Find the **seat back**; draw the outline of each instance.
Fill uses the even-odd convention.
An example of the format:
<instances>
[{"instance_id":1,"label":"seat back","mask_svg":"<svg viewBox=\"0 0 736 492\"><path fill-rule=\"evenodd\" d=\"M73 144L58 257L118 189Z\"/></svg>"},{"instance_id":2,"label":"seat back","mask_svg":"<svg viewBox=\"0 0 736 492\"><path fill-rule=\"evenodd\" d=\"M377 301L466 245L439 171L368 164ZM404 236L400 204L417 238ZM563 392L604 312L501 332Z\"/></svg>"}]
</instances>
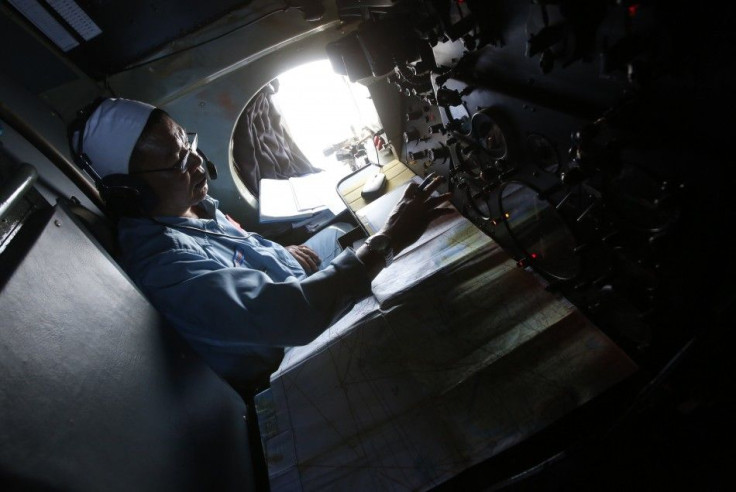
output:
<instances>
[{"instance_id":1,"label":"seat back","mask_svg":"<svg viewBox=\"0 0 736 492\"><path fill-rule=\"evenodd\" d=\"M74 215L58 204L28 226L21 245L9 244L8 249L23 248L22 254L2 254L17 261L0 282L0 308L1 318L0 369L2 376L0 395L0 474L4 488L48 488L81 491L254 490L246 406L238 394L205 365L163 319L93 238L83 231Z\"/></svg>"}]
</instances>

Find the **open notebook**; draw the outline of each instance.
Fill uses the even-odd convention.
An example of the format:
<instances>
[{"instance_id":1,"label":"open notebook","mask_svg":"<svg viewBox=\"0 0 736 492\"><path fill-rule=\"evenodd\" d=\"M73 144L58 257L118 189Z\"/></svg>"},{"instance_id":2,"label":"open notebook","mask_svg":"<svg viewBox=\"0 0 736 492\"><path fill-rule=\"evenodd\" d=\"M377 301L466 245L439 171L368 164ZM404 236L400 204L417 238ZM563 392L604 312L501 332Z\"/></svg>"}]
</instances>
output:
<instances>
[{"instance_id":1,"label":"open notebook","mask_svg":"<svg viewBox=\"0 0 736 492\"><path fill-rule=\"evenodd\" d=\"M303 176L286 179L260 179L259 208L259 219L261 223L284 221L294 221L307 218L326 209L337 215L346 208L336 190L337 182L348 173L349 169L328 170Z\"/></svg>"}]
</instances>

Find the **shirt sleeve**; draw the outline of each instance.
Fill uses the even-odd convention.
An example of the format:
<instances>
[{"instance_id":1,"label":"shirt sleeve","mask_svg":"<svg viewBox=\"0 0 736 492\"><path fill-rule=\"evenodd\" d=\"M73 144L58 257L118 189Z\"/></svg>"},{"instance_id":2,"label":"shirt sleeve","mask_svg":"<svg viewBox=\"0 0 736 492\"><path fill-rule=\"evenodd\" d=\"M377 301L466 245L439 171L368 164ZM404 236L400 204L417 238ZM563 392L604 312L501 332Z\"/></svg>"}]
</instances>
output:
<instances>
[{"instance_id":1,"label":"shirt sleeve","mask_svg":"<svg viewBox=\"0 0 736 492\"><path fill-rule=\"evenodd\" d=\"M370 294L370 280L362 263L351 250L345 250L326 268L302 280L290 276L285 282L275 282L259 270L240 267L227 267L193 250L177 249L154 255L137 265L138 279L142 289L165 316L191 339L208 345L247 350L259 345L284 347L309 343L360 300Z\"/></svg>"}]
</instances>

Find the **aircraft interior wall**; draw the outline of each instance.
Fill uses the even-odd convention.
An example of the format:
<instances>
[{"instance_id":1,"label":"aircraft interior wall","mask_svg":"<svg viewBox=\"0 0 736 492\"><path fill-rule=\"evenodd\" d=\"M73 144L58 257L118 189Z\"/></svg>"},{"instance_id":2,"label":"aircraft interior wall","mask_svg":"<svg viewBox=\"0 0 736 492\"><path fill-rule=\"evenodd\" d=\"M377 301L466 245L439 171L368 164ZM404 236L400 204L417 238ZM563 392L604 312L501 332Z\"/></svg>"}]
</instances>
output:
<instances>
[{"instance_id":1,"label":"aircraft interior wall","mask_svg":"<svg viewBox=\"0 0 736 492\"><path fill-rule=\"evenodd\" d=\"M219 179L210 183L210 192L244 228L259 231L258 202L237 177L232 154L232 132L249 99L279 74L302 63L328 58L336 72L368 87L396 157L421 177L433 172L443 175L454 206L517 261L518 267L546 281L549 290L569 300L632 358L650 380L635 408L667 433L673 430L658 418L670 411L694 426L703 425L705 438L682 441L703 445L709 458L720 456L707 438L732 425L723 418L724 396L731 388L736 265L728 249L735 216L731 108L735 107L733 9L712 1L701 5L659 1L349 0L220 1L174 16L180 1L108 3L117 16L97 14L106 36L65 53L32 26L9 1L0 5L0 178L25 161L38 170L37 189L48 203L72 196L101 216L97 199L79 171L60 169L61 160L72 166L65 129L79 108L101 95L140 99L162 108L184 126L198 132L200 145L219 169ZM648 441L634 453L636 425L626 437L627 462L644 471L662 440ZM155 35L145 32L166 12L172 22ZM467 476L469 483L481 480L486 470L480 467ZM115 50L128 36L151 37ZM113 28L140 14L139 26ZM96 2L77 2L94 13ZM694 403L703 413L681 410Z\"/></svg>"}]
</instances>

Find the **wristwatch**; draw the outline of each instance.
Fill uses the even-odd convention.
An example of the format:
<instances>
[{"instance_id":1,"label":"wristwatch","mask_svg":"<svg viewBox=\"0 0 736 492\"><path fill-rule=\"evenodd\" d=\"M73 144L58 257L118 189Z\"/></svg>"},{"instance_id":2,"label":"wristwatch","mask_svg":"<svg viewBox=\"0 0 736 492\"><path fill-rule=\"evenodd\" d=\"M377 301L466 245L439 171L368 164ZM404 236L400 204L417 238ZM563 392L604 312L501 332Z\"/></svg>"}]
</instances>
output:
<instances>
[{"instance_id":1,"label":"wristwatch","mask_svg":"<svg viewBox=\"0 0 736 492\"><path fill-rule=\"evenodd\" d=\"M379 255L384 259L385 267L388 267L393 261L394 253L391 244L391 238L387 235L379 233L368 238L365 243L370 251Z\"/></svg>"}]
</instances>

